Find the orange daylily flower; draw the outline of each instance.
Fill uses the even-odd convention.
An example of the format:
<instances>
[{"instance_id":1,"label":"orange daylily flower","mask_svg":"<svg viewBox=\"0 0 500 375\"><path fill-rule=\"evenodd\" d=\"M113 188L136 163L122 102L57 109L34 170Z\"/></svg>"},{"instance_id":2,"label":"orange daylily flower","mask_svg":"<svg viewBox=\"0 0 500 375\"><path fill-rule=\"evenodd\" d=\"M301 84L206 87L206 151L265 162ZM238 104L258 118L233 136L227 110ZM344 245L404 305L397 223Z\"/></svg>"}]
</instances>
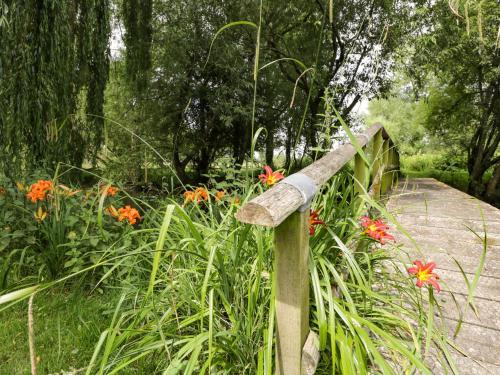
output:
<instances>
[{"instance_id":1,"label":"orange daylily flower","mask_svg":"<svg viewBox=\"0 0 500 375\"><path fill-rule=\"evenodd\" d=\"M38 207L38 209L34 214L34 218L35 216L36 221L40 223L41 222L46 218L47 214L48 213L41 208L43 207Z\"/></svg>"},{"instance_id":2,"label":"orange daylily flower","mask_svg":"<svg viewBox=\"0 0 500 375\"><path fill-rule=\"evenodd\" d=\"M198 203L202 198L204 201L208 201L209 199L209 194L207 190L203 187L199 187L195 189L195 193Z\"/></svg>"},{"instance_id":3,"label":"orange daylily flower","mask_svg":"<svg viewBox=\"0 0 500 375\"><path fill-rule=\"evenodd\" d=\"M22 192L25 191L25 185L22 183L18 181L16 181L16 186L18 190Z\"/></svg>"},{"instance_id":4,"label":"orange daylily flower","mask_svg":"<svg viewBox=\"0 0 500 375\"><path fill-rule=\"evenodd\" d=\"M108 196L114 197L117 193L120 190L117 187L111 186L107 189L106 194Z\"/></svg>"},{"instance_id":5,"label":"orange daylily flower","mask_svg":"<svg viewBox=\"0 0 500 375\"><path fill-rule=\"evenodd\" d=\"M105 210L107 213L113 217L118 217L119 215L119 213L113 205L109 205Z\"/></svg>"},{"instance_id":6,"label":"orange daylily flower","mask_svg":"<svg viewBox=\"0 0 500 375\"><path fill-rule=\"evenodd\" d=\"M193 191L187 191L183 193L184 199L184 204L191 202L199 203L201 200L208 201L209 199L209 194L206 188L202 187L198 187Z\"/></svg>"},{"instance_id":7,"label":"orange daylily flower","mask_svg":"<svg viewBox=\"0 0 500 375\"><path fill-rule=\"evenodd\" d=\"M265 173L259 175L258 177L262 183L269 187L270 186L274 185L276 183L280 180L284 178L284 176L282 173L275 171L273 173L273 170L268 165L264 166Z\"/></svg>"},{"instance_id":8,"label":"orange daylily flower","mask_svg":"<svg viewBox=\"0 0 500 375\"><path fill-rule=\"evenodd\" d=\"M39 181L31 185L30 190L27 194L27 196L34 204L35 202L44 200L46 197L47 192L48 192L53 189L52 188L52 181L48 180L39 180Z\"/></svg>"},{"instance_id":9,"label":"orange daylily flower","mask_svg":"<svg viewBox=\"0 0 500 375\"><path fill-rule=\"evenodd\" d=\"M310 236L314 235L315 233L316 228L314 228L318 225L325 225L324 221L320 220L319 217L319 212L315 211L311 209L310 211L309 220L309 232Z\"/></svg>"},{"instance_id":10,"label":"orange daylily flower","mask_svg":"<svg viewBox=\"0 0 500 375\"><path fill-rule=\"evenodd\" d=\"M215 197L216 201L221 201L225 195L226 194L224 190L220 190L222 191L218 191L215 193Z\"/></svg>"},{"instance_id":11,"label":"orange daylily flower","mask_svg":"<svg viewBox=\"0 0 500 375\"><path fill-rule=\"evenodd\" d=\"M185 202L185 204L191 202L195 200L195 192L193 191L185 191L183 194Z\"/></svg>"},{"instance_id":12,"label":"orange daylily flower","mask_svg":"<svg viewBox=\"0 0 500 375\"><path fill-rule=\"evenodd\" d=\"M237 196L233 199L232 204L237 205L239 205L241 202L240 198Z\"/></svg>"},{"instance_id":13,"label":"orange daylily flower","mask_svg":"<svg viewBox=\"0 0 500 375\"><path fill-rule=\"evenodd\" d=\"M387 233L389 227L380 219L373 220L367 216L363 216L361 219L361 225L366 229L362 232L382 244L385 244L385 240L395 240L393 236Z\"/></svg>"},{"instance_id":14,"label":"orange daylily flower","mask_svg":"<svg viewBox=\"0 0 500 375\"><path fill-rule=\"evenodd\" d=\"M424 265L420 260L416 260L412 263L416 266L408 268L408 272L413 275L417 278L416 285L421 288L426 284L430 285L435 288L438 293L441 289L437 281L440 277L435 273L433 271L436 266L435 262L430 262Z\"/></svg>"},{"instance_id":15,"label":"orange daylily flower","mask_svg":"<svg viewBox=\"0 0 500 375\"><path fill-rule=\"evenodd\" d=\"M139 213L137 209L133 208L129 205L125 205L127 206L121 208L118 210L119 214L118 219L116 219L120 222L125 219L132 225L136 224L137 219L142 221L142 218Z\"/></svg>"}]
</instances>

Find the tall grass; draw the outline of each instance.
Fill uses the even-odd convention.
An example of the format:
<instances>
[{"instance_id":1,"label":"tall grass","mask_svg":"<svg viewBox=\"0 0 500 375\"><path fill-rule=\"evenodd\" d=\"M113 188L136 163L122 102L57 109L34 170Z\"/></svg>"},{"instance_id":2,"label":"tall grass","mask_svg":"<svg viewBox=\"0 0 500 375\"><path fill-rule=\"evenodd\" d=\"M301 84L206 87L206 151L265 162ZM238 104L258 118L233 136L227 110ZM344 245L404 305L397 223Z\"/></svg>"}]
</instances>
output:
<instances>
[{"instance_id":1,"label":"tall grass","mask_svg":"<svg viewBox=\"0 0 500 375\"><path fill-rule=\"evenodd\" d=\"M235 219L236 204L211 202L205 205L193 205L183 208L173 200L166 200L162 208L151 208L149 226L130 234L136 237L137 249L120 248L119 244L103 256L103 260L128 250L134 260L121 264L118 260L104 278L111 279L124 274L116 287L122 296L107 330L103 332L86 373L112 374L132 372L136 366L146 367L153 373L173 374L182 373L220 373L235 374L274 373L274 293L273 238L271 230L240 224ZM327 225L318 229L311 241L310 273L311 277L311 328L319 334L322 356L318 373L397 373L401 371L430 373L423 362L425 347L432 341L441 343L445 340L426 310L424 299L405 273L401 272L385 250L360 236L357 212L353 204L352 179L346 172L334 178L315 203ZM247 199L259 188L255 186L244 195Z\"/></svg>"}]
</instances>

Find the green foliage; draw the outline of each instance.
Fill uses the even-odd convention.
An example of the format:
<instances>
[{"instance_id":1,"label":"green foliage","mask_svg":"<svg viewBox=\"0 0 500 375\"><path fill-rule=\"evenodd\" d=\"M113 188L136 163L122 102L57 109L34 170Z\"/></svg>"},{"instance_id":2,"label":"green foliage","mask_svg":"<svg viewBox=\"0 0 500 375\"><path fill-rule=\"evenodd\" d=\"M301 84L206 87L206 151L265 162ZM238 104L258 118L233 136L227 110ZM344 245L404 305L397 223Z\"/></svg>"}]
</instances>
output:
<instances>
[{"instance_id":1,"label":"green foliage","mask_svg":"<svg viewBox=\"0 0 500 375\"><path fill-rule=\"evenodd\" d=\"M63 161L80 166L85 158L92 160L100 146L102 130L102 120L97 117L83 120L74 115L81 104L77 99L81 91L85 92L84 111L99 116L103 115L104 89L108 75L109 5L108 0L74 1L50 0L42 3L35 1L23 2L8 2L8 10L4 15L6 22L1 23L2 47L0 51L0 147L1 153L0 164L9 174L16 175L42 167L55 169L58 162Z\"/></svg>"},{"instance_id":2,"label":"green foliage","mask_svg":"<svg viewBox=\"0 0 500 375\"><path fill-rule=\"evenodd\" d=\"M84 191L71 189L54 181L55 188L49 192L44 200L34 203L29 200L26 195L29 190L29 185L18 182L14 184L11 180L3 179L0 183L4 192L0 197L0 255L0 289L5 289L25 276L32 276L52 280L67 274L76 272L86 267L96 264L100 258L99 254L124 235L130 228L126 223L117 223L115 219L106 213L102 225L97 222L98 210L113 206L121 207L121 197L106 197L104 207L99 208L99 200L103 196L97 186Z\"/></svg>"},{"instance_id":3,"label":"green foliage","mask_svg":"<svg viewBox=\"0 0 500 375\"><path fill-rule=\"evenodd\" d=\"M266 163L272 165L274 149L283 147L287 169L296 159L295 151L304 149L311 158L330 144L323 134L334 137L338 124L331 108L335 106L345 118L361 98L385 90L390 66L388 57L409 30L402 24L387 31L385 20L396 16L394 4L399 2L359 1L337 4L329 20L327 2L263 2L261 9L254 0L236 3L205 0L186 4L182 2L154 2L151 10L148 2L140 9L133 5L138 2L126 0L121 5L120 20L124 23L125 59L117 58L107 94L106 114L119 122L152 145L175 169L176 174L185 182L201 181L220 157L233 157L233 165L240 166L251 156L251 145L257 129L265 129L255 143L256 151L265 150ZM107 148L119 161L127 163L122 156L134 153L136 164L124 168L135 176L132 181L141 180L146 159L154 165L164 164L163 160L153 155L146 156L141 144L132 140L111 124L107 133ZM330 96L329 109L332 119L320 127L317 120L324 109L324 95ZM411 14L411 10L401 7L397 17ZM131 80L136 83L132 86L125 84Z\"/></svg>"},{"instance_id":4,"label":"green foliage","mask_svg":"<svg viewBox=\"0 0 500 375\"><path fill-rule=\"evenodd\" d=\"M84 368L92 356L93 349L101 331L105 329L112 314L114 305L117 299L115 295L108 293L103 295L95 294L89 296L77 290L70 292L62 288L55 289L37 294L34 299L34 324L36 335L36 346L38 361L38 372L44 374L53 374ZM27 322L27 300L5 311L0 311L0 334L4 344L0 346L0 373L13 375L30 373L30 369Z\"/></svg>"},{"instance_id":5,"label":"green foliage","mask_svg":"<svg viewBox=\"0 0 500 375\"><path fill-rule=\"evenodd\" d=\"M381 98L370 101L369 106L369 113L366 117L366 122L370 124L380 122L387 129L402 155L413 155L432 150L436 147L436 140L430 137L427 132L425 126L427 104L422 101L416 102L411 98L401 94L396 96L391 96L385 99Z\"/></svg>"},{"instance_id":6,"label":"green foliage","mask_svg":"<svg viewBox=\"0 0 500 375\"><path fill-rule=\"evenodd\" d=\"M126 65L127 73L126 77L130 80L140 93L142 94L148 82L148 73L152 66L151 55L151 48L153 32L152 27L152 20L153 0L144 1L134 0L124 0L122 3L122 17L125 30L124 41L126 48Z\"/></svg>"},{"instance_id":7,"label":"green foliage","mask_svg":"<svg viewBox=\"0 0 500 375\"><path fill-rule=\"evenodd\" d=\"M496 0L486 0L479 2L458 1L448 2L438 2L422 10L423 14L421 28L422 32L413 41L413 46L408 50L412 63L404 62L410 74L415 80L415 88L425 91L428 97L429 109L426 120L427 128L442 139L445 144L452 144L467 154L467 167L470 177L468 192L480 196L485 194L485 187L482 182L485 172L499 163L498 147L500 143L500 72L498 68L500 61L500 50L498 46L498 20L500 16L500 9ZM494 186L487 186L490 192L495 190L497 179L492 179Z\"/></svg>"}]
</instances>

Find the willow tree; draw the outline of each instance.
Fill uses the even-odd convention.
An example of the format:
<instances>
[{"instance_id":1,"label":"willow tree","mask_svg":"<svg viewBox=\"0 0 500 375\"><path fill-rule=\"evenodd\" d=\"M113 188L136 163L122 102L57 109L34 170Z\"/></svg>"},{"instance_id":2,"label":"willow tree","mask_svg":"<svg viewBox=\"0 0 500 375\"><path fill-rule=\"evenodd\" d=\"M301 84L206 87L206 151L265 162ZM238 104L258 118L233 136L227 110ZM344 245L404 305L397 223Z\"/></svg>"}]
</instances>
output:
<instances>
[{"instance_id":1,"label":"willow tree","mask_svg":"<svg viewBox=\"0 0 500 375\"><path fill-rule=\"evenodd\" d=\"M53 168L59 161L79 166L85 160L93 160L99 148L102 136L104 91L108 76L110 24L110 5L108 0L55 0L39 1L32 0L24 2L4 1L4 22L0 23L0 37L2 45L0 53L0 160L6 171L24 171L36 168Z\"/></svg>"}]
</instances>

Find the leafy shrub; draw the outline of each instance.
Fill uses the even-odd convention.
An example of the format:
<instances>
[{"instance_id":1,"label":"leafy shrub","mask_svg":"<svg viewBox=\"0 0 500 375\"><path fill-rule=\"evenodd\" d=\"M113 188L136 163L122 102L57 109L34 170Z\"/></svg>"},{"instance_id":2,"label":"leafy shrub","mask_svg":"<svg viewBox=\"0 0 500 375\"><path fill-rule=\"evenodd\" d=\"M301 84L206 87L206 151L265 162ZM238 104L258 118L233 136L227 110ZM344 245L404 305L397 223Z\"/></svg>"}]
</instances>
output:
<instances>
[{"instance_id":1,"label":"leafy shrub","mask_svg":"<svg viewBox=\"0 0 500 375\"><path fill-rule=\"evenodd\" d=\"M3 192L0 196L0 252L1 268L0 289L7 288L8 274L16 268L18 277L38 275L43 278L54 279L66 273L76 272L97 262L102 252L109 248L110 244L118 240L128 231L130 226L116 221L105 207L121 206L121 198L103 194L103 184L84 190L74 189L61 184L57 180L43 179L35 180L31 185L18 182L13 182L3 178L0 184Z\"/></svg>"},{"instance_id":2,"label":"leafy shrub","mask_svg":"<svg viewBox=\"0 0 500 375\"><path fill-rule=\"evenodd\" d=\"M441 165L444 161L444 157L440 154L432 154L423 154L409 155L402 157L401 162L401 166L403 170L414 171L424 171L434 169L436 165Z\"/></svg>"}]
</instances>

